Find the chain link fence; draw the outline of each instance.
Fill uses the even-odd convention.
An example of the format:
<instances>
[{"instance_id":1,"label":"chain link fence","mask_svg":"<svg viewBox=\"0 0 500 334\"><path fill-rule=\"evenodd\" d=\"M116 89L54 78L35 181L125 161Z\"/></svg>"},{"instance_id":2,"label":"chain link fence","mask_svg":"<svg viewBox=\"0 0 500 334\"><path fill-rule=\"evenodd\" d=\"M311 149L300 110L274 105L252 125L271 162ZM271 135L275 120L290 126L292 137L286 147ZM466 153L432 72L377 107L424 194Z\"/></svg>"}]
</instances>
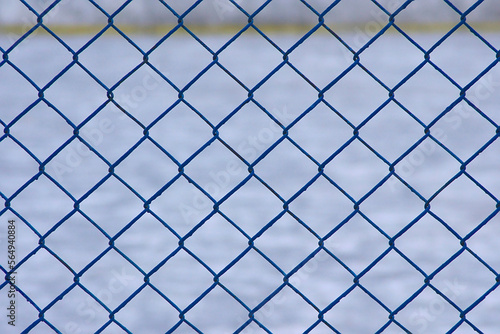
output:
<instances>
[{"instance_id":1,"label":"chain link fence","mask_svg":"<svg viewBox=\"0 0 500 334\"><path fill-rule=\"evenodd\" d=\"M431 333L494 332L500 325L498 238L500 232L498 103L500 39L495 22L485 22L476 14L494 1L433 1L450 22L428 22L410 14L419 1L296 1L293 8L309 19L272 24L284 9L275 1L238 0L152 1L146 12L170 24L131 25L120 18L133 16L137 1L107 2L79 1L85 13L94 12L92 25L65 23L61 16L72 2L21 0L25 21L1 27L0 96L0 184L3 257L0 267L5 277L0 289L3 310L2 333L233 333ZM190 18L203 16L208 7L215 13L213 26ZM345 13L363 12L363 23L346 20Z\"/></svg>"}]
</instances>

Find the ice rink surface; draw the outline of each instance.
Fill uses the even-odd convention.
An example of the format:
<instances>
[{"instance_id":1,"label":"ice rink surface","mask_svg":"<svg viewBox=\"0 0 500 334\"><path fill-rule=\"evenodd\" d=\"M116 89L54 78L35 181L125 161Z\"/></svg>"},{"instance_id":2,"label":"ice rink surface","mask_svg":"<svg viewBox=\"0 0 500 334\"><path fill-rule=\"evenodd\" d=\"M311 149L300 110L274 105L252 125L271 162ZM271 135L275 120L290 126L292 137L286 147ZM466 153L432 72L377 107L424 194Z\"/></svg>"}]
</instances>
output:
<instances>
[{"instance_id":1,"label":"ice rink surface","mask_svg":"<svg viewBox=\"0 0 500 334\"><path fill-rule=\"evenodd\" d=\"M113 91L115 103L108 101L107 92L79 65L72 66L38 97L38 91L9 64L0 63L0 121L9 127L9 137L0 137L0 191L11 207L0 216L3 225L13 217L17 222L17 257L19 261L38 247L41 235L45 244L17 269L17 286L43 310L74 283L74 274L52 255L56 255L78 274L100 255L97 262L81 274L78 285L46 311L43 317L63 333L94 333L109 320L109 310L115 311L114 318L133 333L165 333L179 322L179 309L187 321L204 333L231 333L241 328L253 308L255 320L242 333L263 333L257 322L273 333L303 333L318 320L319 309L324 320L341 333L375 333L388 322L390 314L411 333L446 333L460 321L460 309L474 327L464 322L454 333L495 333L500 327L500 292L498 288L500 219L496 207L500 192L500 142L497 137L500 73L498 65L469 86L470 82L496 60L496 54L470 32L456 32L431 52L430 60L466 91L467 101L456 102L462 91L428 63L401 86L399 82L424 61L424 53L399 34L388 32L360 55L360 64L344 75L318 101L318 92L298 74L298 70L321 90L352 64L352 56L331 34L315 33L289 55L288 63L261 85L260 81L283 61L283 54L257 34L245 33L218 55L218 62L180 94L159 73L181 90L213 61L213 56L188 34L175 34L148 56L151 67L144 65L115 88L115 84L142 62L143 56L121 36L102 36L77 57L82 66ZM72 55L52 37L40 35L27 39L9 54L9 60L42 89L72 61ZM1 333L18 333L38 319L39 312L18 293L18 324L13 332L2 315ZM425 135L425 127L453 103L450 112L432 125L429 132L441 145L428 137L402 159L398 158ZM443 34L415 33L410 35L427 51ZM299 35L270 35L279 47L286 51L300 39ZM211 50L218 50L231 36L198 36ZM133 36L133 41L146 51L157 42L160 36ZM356 49L366 36L341 31L340 36ZM76 51L91 38L63 36L64 41ZM18 192L40 170L34 155L45 165L45 173ZM498 49L500 35L491 32L482 36ZM391 173L389 166L396 161L395 172L419 194L414 193ZM30 333L52 333L46 324L40 323ZM311 333L329 333L333 331L321 322ZM124 330L112 323L102 333L120 333ZM405 333L393 322L383 333ZM0 35L0 45L5 51L13 41ZM2 309L8 302L6 285L0 293ZM195 333L185 322L175 333ZM108 311L88 296L90 292L108 306ZM76 139L70 124L83 124ZM2 229L1 249L6 249L6 228ZM144 274L152 271L150 285L144 287ZM209 195L216 201L223 200L215 213ZM466 173L453 180L466 161ZM392 102L387 91L396 87ZM114 166L114 175L108 176L109 164ZM54 184L56 180L74 199ZM424 276L429 275L430 284L425 288ZM322 250L317 242L326 236ZM112 250L106 234L115 242ZM241 82L232 79L222 66ZM213 141L214 126L219 138ZM384 88L367 71L389 88ZM289 131L283 140L283 126ZM8 255L0 256L3 266ZM193 154L213 139L201 152ZM452 183L435 195L451 179ZM315 251L315 256L299 267ZM214 273L220 285L214 285ZM289 284L283 287L285 274Z\"/></svg>"}]
</instances>

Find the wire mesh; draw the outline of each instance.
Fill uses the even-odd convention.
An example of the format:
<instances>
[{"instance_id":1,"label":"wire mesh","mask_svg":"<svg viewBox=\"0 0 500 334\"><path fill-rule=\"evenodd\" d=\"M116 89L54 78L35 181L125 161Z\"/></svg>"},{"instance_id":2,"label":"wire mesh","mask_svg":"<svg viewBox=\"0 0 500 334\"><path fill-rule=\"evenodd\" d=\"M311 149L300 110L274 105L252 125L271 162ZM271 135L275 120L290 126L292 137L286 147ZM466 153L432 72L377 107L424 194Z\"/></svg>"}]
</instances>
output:
<instances>
[{"instance_id":1,"label":"wire mesh","mask_svg":"<svg viewBox=\"0 0 500 334\"><path fill-rule=\"evenodd\" d=\"M6 278L0 288L5 293L14 286L19 298L28 301L32 312L20 317L32 317L23 332L33 332L45 325L47 332L73 332L54 323L48 314L78 289L101 307L97 309L105 318L95 332L120 329L130 334L134 331L116 316L148 289L175 311L178 319L155 330L159 332L204 332L203 326L190 318L194 309L216 289L220 289L245 315L231 332L274 332L262 312L278 305L281 292L288 290L314 315L302 332L342 332L331 315L352 295L360 293L383 314L373 332L396 331L410 333L416 329L399 318L413 302L431 291L430 314L414 317L414 325L425 331L429 322L446 311L453 319L445 331L452 333L467 326L478 333L483 331L468 315L491 297L500 283L498 269L467 243L494 220L500 208L500 200L467 167L497 142L500 128L492 116L475 101L477 84L484 82L498 62L500 52L489 40L491 36L480 33L467 20L484 1L472 2L464 9L447 0L442 1L460 18L428 46L424 46L397 21L414 1L393 4L372 0L383 18L377 31L358 41L348 40L324 19L345 1L330 1L321 11L314 1L300 1L308 15L314 15L317 22L285 48L276 43L274 33L267 33L258 22L259 17L273 1L267 0L249 11L242 0L214 1L219 14L235 12L244 16L246 21L235 33L226 34L218 47L209 46L188 21L192 13L204 0L194 1L180 11L167 0L158 0L163 10L175 16L177 22L150 46L144 47L126 28L114 23L134 0L127 1L111 11L93 0L87 1L107 18L107 24L81 46L67 44L64 33L45 23L63 2L53 0L42 11L28 1L21 2L36 17L36 21L1 52L0 70L7 68L16 71L38 96L8 121L6 114L0 117L3 129L0 144L12 143L10 152L22 150L38 170L11 192L0 189L5 206L0 212L1 217L11 216L33 236L31 247L13 267L1 266ZM459 179L471 182L492 203L487 215L467 231L460 231L433 209L433 203ZM460 82L433 58L435 52L459 31L467 31L491 53L490 61L465 83ZM348 64L326 82L318 82L291 59L298 49L320 30L334 38L347 56ZM107 246L92 256L80 270L45 242L78 215L83 217L105 239ZM428 67L434 69L446 83L453 87L454 98L428 120L413 112L398 96L408 82ZM23 42L42 32L55 40L72 58L71 62L53 74L45 85L41 85L11 57L16 53L23 54ZM177 245L150 268L144 267L128 250L119 248L120 239L145 216L154 217ZM248 32L252 32L282 58L279 62L256 81L249 83L220 58ZM44 158L11 131L41 105L46 106L55 112L58 120L71 127L72 132ZM318 106L325 107L346 126L348 135L322 159L290 134ZM392 182L401 185L417 197L422 209L393 231L381 224L363 209L372 195ZM405 237L411 229L430 217L436 220L457 249L434 269L425 268L404 249ZM368 50L389 34L396 34L420 52L420 60L404 77L393 82L364 61L369 58ZM316 245L302 258L286 268L258 243L284 216L303 227ZM173 81L169 73L151 60L157 50L174 38L177 32L181 32L213 57L199 68L185 70L192 75L181 84ZM64 287L56 297L44 302L35 300L27 287L12 280L15 273L20 275L31 258L44 251L66 268L69 280L53 283ZM85 279L106 255L116 254L131 265L142 281L123 298L111 300L87 285ZM259 99L259 93L270 88L267 84L283 68L293 72L297 80L314 90L315 100L294 116L267 108ZM397 106L397 113L412 119L420 134L399 154L387 153L372 143L365 129L390 105ZM215 121L212 115L206 115L190 92L214 68L224 73L245 93L233 109ZM381 102L363 116L343 114L326 96L335 89L344 78L354 71L360 71L382 91ZM486 139L473 151L464 156L448 145L437 124L463 103L485 122ZM56 85L64 75L75 69L85 72L87 78L99 87L99 93L105 102L86 112L82 119L75 119L71 110L61 110L48 94L56 86L64 99L64 88ZM111 181L121 184L124 192L140 201L142 208L118 227L108 228L84 207L96 193ZM244 261L252 252L274 270L280 281L254 302L249 302L233 288L224 283L224 276ZM352 223L356 216L371 225L386 245L360 268L337 254L335 236ZM103 40L110 31L118 35L143 59L128 69L123 68L112 78L102 78L84 58L90 47ZM356 146L368 150L386 170L376 183L355 191L328 171L344 153ZM216 269L192 240L214 216L233 226L237 238L243 238L246 246ZM339 192L349 207L347 214L324 226L317 226L314 221L302 219L293 206L320 181ZM410 268L420 282L397 304L388 303L380 291L363 282L384 260L393 256ZM195 261L213 282L187 301L175 301L168 291L154 280L155 274L173 263ZM489 280L477 297L464 304L456 301L457 290L434 283L436 278L464 254L468 254L476 265L489 272ZM66 210L62 218L47 220L42 230L14 204L28 189L41 180L63 192L66 202L56 204ZM260 135L270 141L260 150L245 156L232 140L220 134L250 105L257 109L270 125ZM308 175L296 189L277 187L264 168L266 157L286 144L307 160ZM156 203L166 193L176 196L171 190L183 180L192 185L204 210L195 214L196 223L188 228L176 228ZM245 226L227 212L231 210L231 200L252 182L273 194L266 204L275 206L275 213L251 227ZM164 164L173 174L152 193L143 192L140 182L121 173L121 166L137 158L133 153L145 145L162 154L160 160L152 159L145 164ZM300 274L314 266L324 267L338 265L351 283L321 305L302 289ZM407 171L430 162L420 150L427 144L442 152L458 166L430 193L422 192ZM185 136L175 144L163 143L154 130L182 105L211 133L199 145L190 141L199 135L186 127ZM89 130L88 126L111 106L117 107L120 118L138 125L141 133L127 141L126 136L118 138L115 143L126 142L123 152L113 158L103 152L102 138L113 125L104 120ZM211 189L190 174L190 167L215 144L224 148L230 162L221 172L211 174ZM70 188L56 176L89 161L81 158L84 154L94 157L107 170L90 184L81 184L79 189ZM146 90L161 85L172 92L174 101L161 106L162 110L149 120L130 110L141 103ZM130 78L141 71L147 71L140 86L128 96L119 93ZM80 151L70 156L68 165L54 164L63 152L76 144ZM246 175L236 182L229 176L242 166ZM175 151L182 145L194 147L187 155ZM425 100L425 86L411 93ZM380 280L378 284L396 284L394 280ZM248 199L249 211L259 211ZM108 211L114 211L111 201L105 204ZM318 193L329 205L328 194ZM5 157L5 166L16 164ZM141 164L135 174L145 173ZM191 217L192 212L184 208L185 215ZM488 94L490 87L483 85L482 89ZM36 272L25 272L30 276L38 276ZM50 265L40 270L51 272ZM351 117L362 117L358 123ZM465 117L455 121L467 122Z\"/></svg>"}]
</instances>

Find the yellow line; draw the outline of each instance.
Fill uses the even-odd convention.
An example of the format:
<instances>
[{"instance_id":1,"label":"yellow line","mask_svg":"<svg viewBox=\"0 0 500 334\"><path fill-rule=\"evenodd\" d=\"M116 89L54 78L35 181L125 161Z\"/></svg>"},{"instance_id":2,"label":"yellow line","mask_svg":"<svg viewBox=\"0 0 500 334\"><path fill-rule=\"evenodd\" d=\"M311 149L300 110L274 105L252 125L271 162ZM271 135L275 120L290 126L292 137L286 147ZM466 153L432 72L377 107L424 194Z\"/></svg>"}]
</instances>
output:
<instances>
[{"instance_id":1,"label":"yellow line","mask_svg":"<svg viewBox=\"0 0 500 334\"><path fill-rule=\"evenodd\" d=\"M299 24L256 24L257 27L265 33L274 34L304 34L312 29L315 25ZM106 26L94 25L52 25L47 27L57 35L94 35L100 32ZM453 28L457 23L397 23L398 27L407 32L425 33L446 32ZM116 25L123 33L132 35L136 34L144 34L165 35L177 26L173 25ZM373 34L374 30L379 30L383 28L382 23L372 22L366 23L327 24L330 29L336 32L348 32ZM243 29L245 25L185 25L189 30L196 34L234 34ZM20 25L0 25L0 34L12 34L20 36L29 31L33 27ZM500 22L480 22L476 23L471 23L472 27L480 32L500 32ZM48 33L42 28L38 28L35 33ZM112 27L105 33L110 34L117 33ZM178 32L185 33L185 30L181 28ZM327 32L323 28L317 32ZM249 29L248 32L254 32L254 29Z\"/></svg>"}]
</instances>

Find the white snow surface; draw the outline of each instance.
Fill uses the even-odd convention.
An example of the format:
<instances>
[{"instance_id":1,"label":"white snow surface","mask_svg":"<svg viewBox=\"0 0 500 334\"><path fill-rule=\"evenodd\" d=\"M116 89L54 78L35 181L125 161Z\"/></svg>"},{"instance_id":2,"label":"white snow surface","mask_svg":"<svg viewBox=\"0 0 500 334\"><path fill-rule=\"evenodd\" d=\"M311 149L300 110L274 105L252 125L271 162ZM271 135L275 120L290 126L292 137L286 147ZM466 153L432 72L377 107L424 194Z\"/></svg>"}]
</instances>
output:
<instances>
[{"instance_id":1,"label":"white snow surface","mask_svg":"<svg viewBox=\"0 0 500 334\"><path fill-rule=\"evenodd\" d=\"M273 333L332 333L325 323L317 323L319 315L340 333L404 333L397 323L412 333L444 333L457 326L456 333L495 333L500 327L500 296L496 276L500 269L499 247L500 219L496 207L500 192L500 142L497 137L500 70L495 65L479 80L473 79L496 61L496 53L472 34L461 30L432 50L431 61L401 85L402 80L424 61L424 53L395 31L385 34L360 55L360 63L328 89L318 102L318 92L296 72L300 72L321 90L352 64L352 56L329 33L314 34L290 53L288 60L268 81L260 82L283 61L283 54L257 34L245 34L218 54L219 65L214 65L193 83L193 78L213 62L213 56L189 35L173 35L150 54L148 63L129 76L125 76L143 61L143 55L120 36L103 36L78 55L78 63L60 75L73 61L73 55L53 38L42 34L26 39L7 55L10 63L0 63L0 129L8 125L9 135L0 137L0 193L10 209L1 211L0 263L5 267L7 259L7 220L17 220L17 261L24 261L17 270L16 285L39 307L39 311L17 292L17 324L13 329L2 314L0 333L18 333L36 323L29 333L56 332L39 320L39 314L62 333L92 333L103 329L112 310L115 321L133 333L165 333L178 324L180 311L186 320L174 333L210 333L263 333L261 326ZM207 47L217 52L232 36L199 35ZM298 35L271 35L272 40L285 52L302 37ZM412 38L427 51L443 34L411 34ZM130 36L146 52L157 43L161 36ZM339 33L356 51L367 36L343 31ZM74 50L79 50L92 36L60 37ZM400 156L425 135L425 127L432 123L430 133L439 144L428 137L401 160ZM496 49L500 43L500 35L493 33L482 35ZM0 290L0 304L6 313L8 285ZM124 333L116 323L110 323L102 333ZM0 36L0 47L6 51L13 42L9 36ZM415 193L389 172L394 161L396 174L414 189ZM114 100L128 115L107 99L107 90L113 90ZM431 122L450 105L455 107L435 123ZM183 92L181 101L178 93L152 66ZM456 102L465 86L468 102ZM221 202L216 212L208 195ZM460 311L466 312L466 322L461 322ZM44 92L41 101L34 84ZM255 320L245 328L250 313ZM222 68L232 73L241 83L230 77ZM382 110L365 122L383 104ZM391 315L395 321L385 328ZM215 126L218 139L212 141ZM466 174L459 174L464 163ZM90 295L100 298L101 306Z\"/></svg>"}]
</instances>

